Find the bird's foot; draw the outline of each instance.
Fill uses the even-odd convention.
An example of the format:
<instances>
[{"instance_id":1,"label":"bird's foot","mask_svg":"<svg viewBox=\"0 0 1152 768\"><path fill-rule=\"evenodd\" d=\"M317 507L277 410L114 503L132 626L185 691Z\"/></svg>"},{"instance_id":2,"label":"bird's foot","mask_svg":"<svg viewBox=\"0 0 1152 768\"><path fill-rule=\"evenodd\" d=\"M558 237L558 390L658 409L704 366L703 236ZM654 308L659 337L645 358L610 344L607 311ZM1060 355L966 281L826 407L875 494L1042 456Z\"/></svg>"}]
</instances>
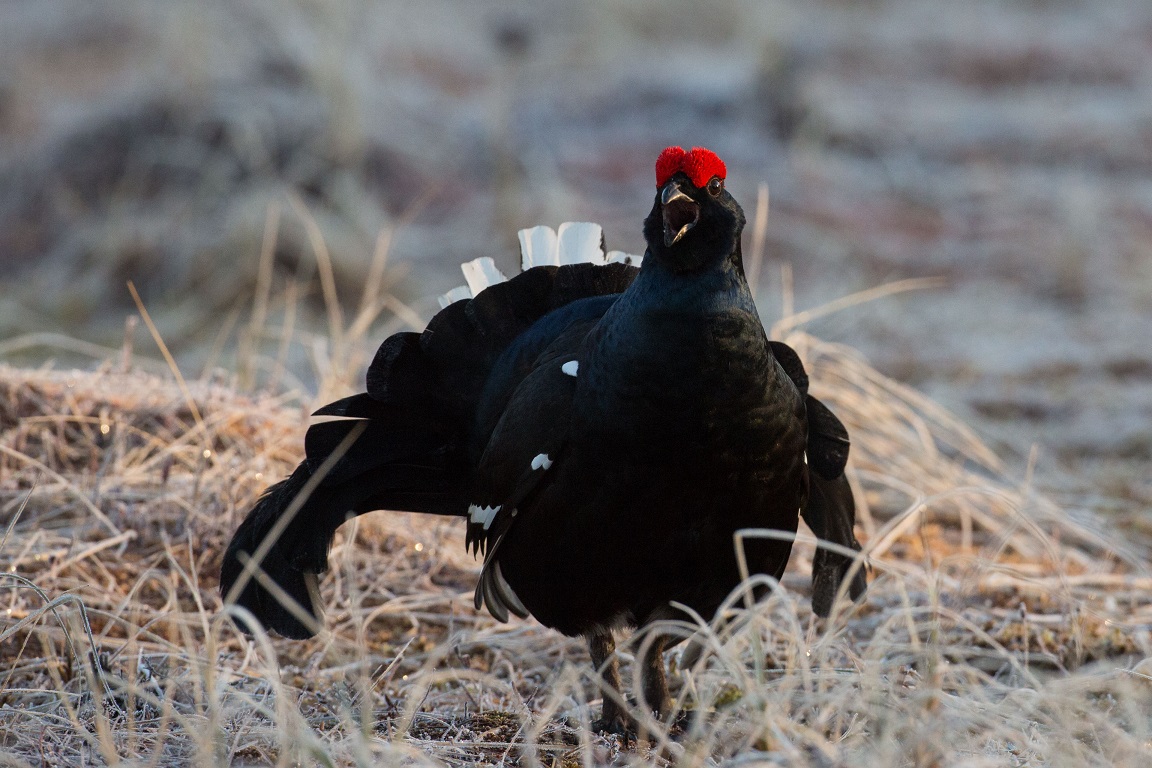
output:
<instances>
[{"instance_id":1,"label":"bird's foot","mask_svg":"<svg viewBox=\"0 0 1152 768\"><path fill-rule=\"evenodd\" d=\"M610 706L606 703L601 717L591 722L591 731L620 736L626 742L635 740L637 733L637 724L634 719L618 706Z\"/></svg>"},{"instance_id":2,"label":"bird's foot","mask_svg":"<svg viewBox=\"0 0 1152 768\"><path fill-rule=\"evenodd\" d=\"M687 734L693 723L694 712L690 710L681 710L668 724L668 735L675 741L679 741L680 738Z\"/></svg>"},{"instance_id":3,"label":"bird's foot","mask_svg":"<svg viewBox=\"0 0 1152 768\"><path fill-rule=\"evenodd\" d=\"M642 729L638 720L621 707L606 708L601 717L593 721L590 725L593 732L620 736L627 744L635 741L642 736L647 737L647 731ZM691 725L693 712L682 711L669 721L668 711L672 708L669 701L669 706L665 708L663 714L658 710L653 710L652 714L659 722L666 723L667 735L676 740L685 734ZM633 706L638 704L630 699Z\"/></svg>"}]
</instances>

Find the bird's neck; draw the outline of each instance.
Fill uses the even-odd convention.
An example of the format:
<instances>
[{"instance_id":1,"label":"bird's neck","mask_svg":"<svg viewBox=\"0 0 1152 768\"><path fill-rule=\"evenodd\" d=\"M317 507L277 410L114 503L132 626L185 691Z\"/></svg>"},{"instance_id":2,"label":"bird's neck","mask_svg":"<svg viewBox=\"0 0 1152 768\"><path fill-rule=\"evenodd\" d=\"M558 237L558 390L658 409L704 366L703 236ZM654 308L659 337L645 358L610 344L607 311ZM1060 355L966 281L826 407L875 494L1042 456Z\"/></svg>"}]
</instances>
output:
<instances>
[{"instance_id":1,"label":"bird's neck","mask_svg":"<svg viewBox=\"0 0 1152 768\"><path fill-rule=\"evenodd\" d=\"M755 305L741 265L739 251L734 254L711 259L703 267L690 271L677 271L659 259L646 255L640 273L617 305L621 315L637 317L645 314L663 317L674 315L706 321L707 317L718 312L741 310L756 314Z\"/></svg>"},{"instance_id":2,"label":"bird's neck","mask_svg":"<svg viewBox=\"0 0 1152 768\"><path fill-rule=\"evenodd\" d=\"M615 424L622 433L682 430L688 437L720 409L754 408L773 386L770 354L748 285L735 260L719 259L707 268L690 273L676 272L647 257L639 275L590 335L580 365L578 395L589 424ZM666 423L670 412L681 416L677 424Z\"/></svg>"}]
</instances>

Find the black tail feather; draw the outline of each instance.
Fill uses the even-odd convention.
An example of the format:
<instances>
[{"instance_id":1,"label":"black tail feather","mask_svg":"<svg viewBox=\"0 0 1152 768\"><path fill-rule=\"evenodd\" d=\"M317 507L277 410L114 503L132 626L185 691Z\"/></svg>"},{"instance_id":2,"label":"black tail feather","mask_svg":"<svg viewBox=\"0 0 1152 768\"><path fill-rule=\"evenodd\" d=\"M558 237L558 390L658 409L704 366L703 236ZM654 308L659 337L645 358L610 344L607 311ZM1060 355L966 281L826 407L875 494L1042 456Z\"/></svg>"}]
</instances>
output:
<instances>
[{"instance_id":1,"label":"black tail feather","mask_svg":"<svg viewBox=\"0 0 1152 768\"><path fill-rule=\"evenodd\" d=\"M861 547L854 534L855 514L854 498L847 478L843 475L829 481L813 471L810 475L810 495L802 516L817 537L859 552ZM853 562L853 558L819 547L813 561L813 586L812 607L817 615L826 617L830 613L835 597ZM859 566L853 575L848 588L848 596L856 601L865 593L867 581L864 568Z\"/></svg>"},{"instance_id":2,"label":"black tail feather","mask_svg":"<svg viewBox=\"0 0 1152 768\"><path fill-rule=\"evenodd\" d=\"M233 600L250 611L267 627L286 637L310 637L315 631L287 608L277 596L254 578L243 576L245 562L256 554L265 538L279 529L279 533L258 562L259 568L319 624L322 612L315 595L316 574L326 571L329 551L337 529L351 517L381 508L462 516L466 509L456 461L458 439L426 408L404 409L371 401L365 394L322 408L322 412L354 417L312 425L306 436L307 457L289 478L269 488L238 529L224 557L221 573L221 591L227 599L240 579L245 580Z\"/></svg>"},{"instance_id":3,"label":"black tail feather","mask_svg":"<svg viewBox=\"0 0 1152 768\"><path fill-rule=\"evenodd\" d=\"M256 554L259 547L304 487L310 477L307 467L302 464L290 477L270 487L263 495L236 532L224 556L221 572L221 592L224 599L247 609L269 629L289 638L300 639L311 637L315 632L267 589L251 574L244 576L245 563ZM290 552L277 540L258 563L258 568L280 587L288 597L313 617L313 626L319 624L322 612L309 583L315 577L299 569L291 560ZM239 592L232 593L239 585ZM243 578L243 586L237 584Z\"/></svg>"},{"instance_id":4,"label":"black tail feather","mask_svg":"<svg viewBox=\"0 0 1152 768\"><path fill-rule=\"evenodd\" d=\"M562 267L546 266L530 269L506 281L488 287L474 298L453 303L434 316L420 337L420 348L430 366L436 371L438 391L443 394L445 407L471 424L486 383L497 360L514 340L549 312L584 298L614 294L626 289L638 272L636 268L620 264L599 265L574 264ZM387 375L383 368L406 361L403 355L376 358L372 367L382 364L380 371L368 373L371 381Z\"/></svg>"}]
</instances>

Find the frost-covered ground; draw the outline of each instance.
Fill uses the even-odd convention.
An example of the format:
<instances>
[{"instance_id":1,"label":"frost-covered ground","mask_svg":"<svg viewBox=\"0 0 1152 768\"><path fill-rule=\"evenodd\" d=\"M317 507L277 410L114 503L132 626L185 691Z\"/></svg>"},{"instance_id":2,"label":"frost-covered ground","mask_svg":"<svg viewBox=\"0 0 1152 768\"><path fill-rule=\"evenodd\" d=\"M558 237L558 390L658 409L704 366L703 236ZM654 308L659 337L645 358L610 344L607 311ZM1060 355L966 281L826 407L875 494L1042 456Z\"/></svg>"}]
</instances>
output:
<instances>
[{"instance_id":1,"label":"frost-covered ground","mask_svg":"<svg viewBox=\"0 0 1152 768\"><path fill-rule=\"evenodd\" d=\"M728 161L731 188L752 215L761 181L771 186L771 214L760 284L764 319L773 322L784 309L782 265L790 265L796 308L814 307L849 293L907 277L944 276L945 287L891 297L815 321L810 331L861 348L880 369L922 388L970 420L1024 471L1029 447L1036 442L1043 484L1084 494L1146 527L1152 492L1152 48L1152 4L1139 0L807 2L681 3L503 3L299 2L51 3L11 0L0 5L0 334L0 350L19 363L71 356L49 332L116 347L132 305L124 282L133 279L184 365L194 371L211 361L219 338L226 349L250 313L269 204L281 210L269 312L275 327L294 279L303 299L293 327L325 330L315 262L291 194L316 218L345 296L358 296L379 232L391 233L387 285L425 319L435 310L434 295L460 282L455 264L485 254L512 271L516 228L577 218L603 222L610 247L641 251L639 224L650 204L653 157L666 144L707 145ZM288 358L305 375L309 339ZM385 312L379 334L403 323Z\"/></svg>"}]
</instances>

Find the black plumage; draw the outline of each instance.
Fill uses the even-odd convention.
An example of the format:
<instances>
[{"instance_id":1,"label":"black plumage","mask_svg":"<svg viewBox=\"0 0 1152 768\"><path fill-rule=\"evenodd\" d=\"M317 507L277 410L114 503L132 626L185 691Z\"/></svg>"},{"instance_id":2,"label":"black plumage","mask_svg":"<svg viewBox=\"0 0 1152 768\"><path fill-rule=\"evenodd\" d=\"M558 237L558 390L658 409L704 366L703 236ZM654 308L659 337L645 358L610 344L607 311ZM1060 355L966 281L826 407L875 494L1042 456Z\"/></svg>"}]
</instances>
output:
<instances>
[{"instance_id":1,"label":"black plumage","mask_svg":"<svg viewBox=\"0 0 1152 768\"><path fill-rule=\"evenodd\" d=\"M641 269L619 264L536 267L443 309L421 334L400 333L384 341L368 372L367 392L328 405L317 414L346 417L309 428L305 460L289 478L269 488L238 530L223 560L222 591L273 630L290 637L309 637L321 619L314 574L324 570L335 529L351 516L378 508L468 517L466 544L485 555L475 601L499 619L528 615L568 635L584 635L606 684L619 688L611 629L679 617L672 601L710 617L740 580L732 537L737 529L767 527L793 533L802 514L817 536L855 550L854 503L844 472L849 446L847 431L831 411L808 394L808 378L795 351L766 337L744 276L740 247L744 213L723 186L723 164L706 150L665 152L657 166L658 192L643 229L648 246ZM825 616L853 561L821 549L814 565L813 609ZM666 640L657 636L642 662L646 705L663 716L670 705L662 658ZM780 577L791 553L788 541L747 540L746 558L752 571ZM626 714L606 697L600 727L624 728ZM858 568L846 591L855 599L865 590L864 575ZM260 555L261 579L244 572L251 555ZM299 605L290 611L277 599L280 589Z\"/></svg>"}]
</instances>

